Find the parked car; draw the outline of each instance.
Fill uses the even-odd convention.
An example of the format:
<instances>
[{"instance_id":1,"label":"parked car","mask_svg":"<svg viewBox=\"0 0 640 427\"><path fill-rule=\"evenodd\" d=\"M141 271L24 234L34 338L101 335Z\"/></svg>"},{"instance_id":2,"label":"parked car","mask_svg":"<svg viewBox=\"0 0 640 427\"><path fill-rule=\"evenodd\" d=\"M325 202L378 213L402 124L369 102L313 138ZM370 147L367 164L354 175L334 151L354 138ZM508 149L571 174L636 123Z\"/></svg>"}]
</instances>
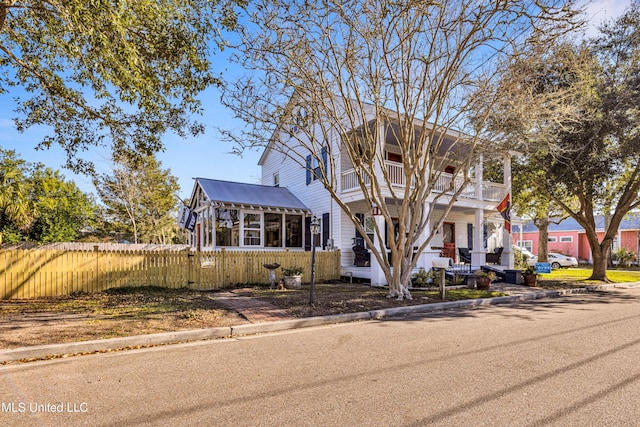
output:
<instances>
[{"instance_id":1,"label":"parked car","mask_svg":"<svg viewBox=\"0 0 640 427\"><path fill-rule=\"evenodd\" d=\"M531 258L535 256L535 255L531 253L528 249L515 245L513 245L513 247L514 251L518 251L519 252L524 256L525 260L529 260Z\"/></svg>"},{"instance_id":2,"label":"parked car","mask_svg":"<svg viewBox=\"0 0 640 427\"><path fill-rule=\"evenodd\" d=\"M557 253L548 253L548 261L553 269L573 267L578 267L578 262L575 257L570 257ZM537 255L529 259L527 262L528 265L533 266L537 263Z\"/></svg>"}]
</instances>

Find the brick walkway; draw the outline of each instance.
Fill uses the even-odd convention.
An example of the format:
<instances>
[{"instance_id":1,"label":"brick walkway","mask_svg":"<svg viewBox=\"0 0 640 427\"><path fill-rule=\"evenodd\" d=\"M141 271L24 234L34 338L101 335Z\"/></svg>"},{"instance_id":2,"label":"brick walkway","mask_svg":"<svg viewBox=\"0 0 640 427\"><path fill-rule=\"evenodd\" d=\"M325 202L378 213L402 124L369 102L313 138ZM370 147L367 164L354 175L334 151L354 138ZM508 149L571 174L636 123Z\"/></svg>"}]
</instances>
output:
<instances>
[{"instance_id":1,"label":"brick walkway","mask_svg":"<svg viewBox=\"0 0 640 427\"><path fill-rule=\"evenodd\" d=\"M220 304L226 308L237 312L244 317L251 323L267 322L272 321L294 319L294 317L287 314L285 310L276 307L268 302L249 297L239 296L231 292L223 292L216 294L215 298Z\"/></svg>"}]
</instances>

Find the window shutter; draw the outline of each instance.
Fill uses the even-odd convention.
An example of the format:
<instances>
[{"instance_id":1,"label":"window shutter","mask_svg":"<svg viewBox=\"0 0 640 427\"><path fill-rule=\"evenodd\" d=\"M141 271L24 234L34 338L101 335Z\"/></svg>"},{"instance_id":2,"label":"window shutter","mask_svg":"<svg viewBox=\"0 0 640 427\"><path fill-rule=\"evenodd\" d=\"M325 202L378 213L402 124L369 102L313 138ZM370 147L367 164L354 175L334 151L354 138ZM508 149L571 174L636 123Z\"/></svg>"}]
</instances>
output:
<instances>
[{"instance_id":1,"label":"window shutter","mask_svg":"<svg viewBox=\"0 0 640 427\"><path fill-rule=\"evenodd\" d=\"M311 167L312 169L311 159L311 155L308 155L306 158L306 183L308 186L311 182L312 178L311 172L312 174Z\"/></svg>"},{"instance_id":2,"label":"window shutter","mask_svg":"<svg viewBox=\"0 0 640 427\"><path fill-rule=\"evenodd\" d=\"M304 220L304 250L307 251L311 251L311 244L312 246L311 239L311 233L310 229L311 217L306 216Z\"/></svg>"},{"instance_id":3,"label":"window shutter","mask_svg":"<svg viewBox=\"0 0 640 427\"><path fill-rule=\"evenodd\" d=\"M325 248L330 235L329 230L330 232L330 218L329 213L323 213L322 216L322 240L320 243L321 246Z\"/></svg>"},{"instance_id":4,"label":"window shutter","mask_svg":"<svg viewBox=\"0 0 640 427\"><path fill-rule=\"evenodd\" d=\"M329 177L327 166L327 149L326 147L322 147L321 151L321 155L324 169L323 169L325 176Z\"/></svg>"}]
</instances>

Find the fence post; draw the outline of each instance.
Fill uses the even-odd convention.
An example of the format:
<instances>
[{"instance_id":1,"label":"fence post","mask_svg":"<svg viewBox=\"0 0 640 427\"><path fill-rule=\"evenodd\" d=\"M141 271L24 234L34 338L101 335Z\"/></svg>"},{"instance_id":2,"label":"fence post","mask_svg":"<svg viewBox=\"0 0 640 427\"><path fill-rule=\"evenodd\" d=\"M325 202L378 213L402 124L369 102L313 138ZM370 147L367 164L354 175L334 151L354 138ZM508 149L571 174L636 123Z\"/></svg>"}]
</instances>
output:
<instances>
[{"instance_id":1,"label":"fence post","mask_svg":"<svg viewBox=\"0 0 640 427\"><path fill-rule=\"evenodd\" d=\"M99 259L99 247L98 245L94 245L94 252L96 268L95 269L95 276L94 287L93 292L98 292L102 291L101 286L100 279L99 266L100 268Z\"/></svg>"},{"instance_id":2,"label":"fence post","mask_svg":"<svg viewBox=\"0 0 640 427\"><path fill-rule=\"evenodd\" d=\"M187 284L187 288L194 282L191 280L192 272L191 263L192 265L191 258L193 256L190 252L190 247L185 248L186 256L186 264L187 262L186 270L187 268L186 274Z\"/></svg>"}]
</instances>

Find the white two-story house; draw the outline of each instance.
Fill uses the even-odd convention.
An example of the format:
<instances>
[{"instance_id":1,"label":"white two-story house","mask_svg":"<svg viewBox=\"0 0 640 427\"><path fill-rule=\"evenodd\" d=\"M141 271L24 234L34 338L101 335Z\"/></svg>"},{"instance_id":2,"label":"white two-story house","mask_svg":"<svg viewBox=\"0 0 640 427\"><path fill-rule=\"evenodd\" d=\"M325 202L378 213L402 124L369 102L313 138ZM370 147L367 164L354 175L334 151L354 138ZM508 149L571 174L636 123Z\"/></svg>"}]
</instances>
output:
<instances>
[{"instance_id":1,"label":"white two-story house","mask_svg":"<svg viewBox=\"0 0 640 427\"><path fill-rule=\"evenodd\" d=\"M311 239L309 228L310 218L315 216L322 221L318 250L341 250L341 275L370 280L372 285L384 285L386 279L375 258L368 255L353 222L330 194L319 176L320 169L331 178L332 189L364 225L367 233L374 233L373 223L377 221L380 230L385 230L384 218L376 214L376 209L363 195L357 175L346 153L340 133L316 132L315 154L310 152L310 145L296 143L301 137L292 138L292 129L279 128L273 135L259 161L262 170L261 185L247 184L196 178L189 208L198 214L196 227L191 234L191 246L200 250L217 250L224 247L228 250L309 250ZM433 258L450 257L455 263L477 268L488 263L504 268L514 268L510 236L504 230L504 221L496 207L511 191L511 153L491 153L491 163L500 165L499 182L485 181L483 172L488 155L482 156L473 164L470 181L461 192L425 251L421 253L416 268L431 269ZM376 167L386 168L391 186L386 197L390 202L391 190L402 189L406 184L401 155L391 120L373 120L363 126L378 125L376 145L383 162ZM439 224L449 199L447 195L460 188L462 177L457 174L460 163L444 161L431 196L425 201L431 209L431 224ZM445 153L449 144L461 137L453 134L444 136L440 150Z\"/></svg>"}]
</instances>

